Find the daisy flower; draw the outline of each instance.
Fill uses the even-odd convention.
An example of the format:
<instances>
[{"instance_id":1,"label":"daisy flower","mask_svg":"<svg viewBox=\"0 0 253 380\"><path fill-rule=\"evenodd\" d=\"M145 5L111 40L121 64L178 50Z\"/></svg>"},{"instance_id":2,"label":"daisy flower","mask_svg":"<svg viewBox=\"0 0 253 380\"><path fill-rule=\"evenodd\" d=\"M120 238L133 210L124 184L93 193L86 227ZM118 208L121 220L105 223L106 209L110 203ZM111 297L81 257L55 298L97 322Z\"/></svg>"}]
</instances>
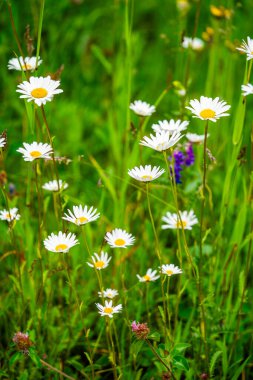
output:
<instances>
[{"instance_id":1,"label":"daisy flower","mask_svg":"<svg viewBox=\"0 0 253 380\"><path fill-rule=\"evenodd\" d=\"M39 56L38 59L37 66L36 63L36 57L28 57L22 58L24 57L21 57L17 58L13 58L9 60L8 65L8 69L11 70L15 70L22 71L20 70L27 71L32 71L36 69L42 62L42 61Z\"/></svg>"},{"instance_id":2,"label":"daisy flower","mask_svg":"<svg viewBox=\"0 0 253 380\"><path fill-rule=\"evenodd\" d=\"M183 273L181 269L177 266L176 266L173 264L165 264L161 266L161 273L164 274L165 274L170 277L171 276L177 274L181 274Z\"/></svg>"},{"instance_id":3,"label":"daisy flower","mask_svg":"<svg viewBox=\"0 0 253 380\"><path fill-rule=\"evenodd\" d=\"M247 85L243 85L241 86L242 94L243 96L247 96L248 95L253 94L253 85L249 83Z\"/></svg>"},{"instance_id":4,"label":"daisy flower","mask_svg":"<svg viewBox=\"0 0 253 380\"><path fill-rule=\"evenodd\" d=\"M205 137L205 135L200 135L192 133L188 133L187 132L186 137L191 143L202 143L204 141ZM207 137L209 137L209 134L207 134Z\"/></svg>"},{"instance_id":5,"label":"daisy flower","mask_svg":"<svg viewBox=\"0 0 253 380\"><path fill-rule=\"evenodd\" d=\"M23 143L24 148L20 148L16 151L23 154L23 157L25 161L32 161L39 158L48 159L50 158L50 154L52 154L53 153L52 148L49 144L44 143L46 144L34 142L30 144L26 143Z\"/></svg>"},{"instance_id":6,"label":"daisy flower","mask_svg":"<svg viewBox=\"0 0 253 380\"><path fill-rule=\"evenodd\" d=\"M92 263L87 262L87 264L91 267L95 268L98 270L100 270L105 268L108 266L111 259L112 258L107 255L109 254L102 251L100 256L96 253L93 254L95 255L91 257Z\"/></svg>"},{"instance_id":7,"label":"daisy flower","mask_svg":"<svg viewBox=\"0 0 253 380\"><path fill-rule=\"evenodd\" d=\"M196 51L201 51L204 47L204 41L199 38L196 38L184 37L182 44L182 47L186 49L191 48Z\"/></svg>"},{"instance_id":8,"label":"daisy flower","mask_svg":"<svg viewBox=\"0 0 253 380\"><path fill-rule=\"evenodd\" d=\"M141 275L137 274L137 278L138 278L140 282L149 282L157 280L157 279L161 276L157 275L156 276L157 270L153 270L150 268L149 268L144 276L139 276Z\"/></svg>"},{"instance_id":9,"label":"daisy flower","mask_svg":"<svg viewBox=\"0 0 253 380\"><path fill-rule=\"evenodd\" d=\"M53 252L64 252L64 253L69 251L69 249L78 244L79 244L78 240L76 240L76 235L71 233L67 234L60 231L57 235L53 233L47 237L44 241L44 245L47 250Z\"/></svg>"},{"instance_id":10,"label":"daisy flower","mask_svg":"<svg viewBox=\"0 0 253 380\"><path fill-rule=\"evenodd\" d=\"M184 136L179 133L181 132L174 132L171 134L167 131L162 130L159 134L157 132L155 136L151 134L150 137L144 136L142 142L141 140L140 145L146 146L157 151L164 151L170 148L176 144L176 143Z\"/></svg>"},{"instance_id":11,"label":"daisy flower","mask_svg":"<svg viewBox=\"0 0 253 380\"><path fill-rule=\"evenodd\" d=\"M248 35L247 40L247 42L246 43L243 39L242 45L238 48L235 48L238 50L244 53L246 53L247 57L247 60L249 60L253 59L253 39L251 39Z\"/></svg>"},{"instance_id":12,"label":"daisy flower","mask_svg":"<svg viewBox=\"0 0 253 380\"><path fill-rule=\"evenodd\" d=\"M128 246L133 245L134 241L135 241L135 237L132 235L128 233L124 230L117 228L110 232L107 232L105 236L105 239L109 245L113 248L125 248Z\"/></svg>"},{"instance_id":13,"label":"daisy flower","mask_svg":"<svg viewBox=\"0 0 253 380\"><path fill-rule=\"evenodd\" d=\"M69 216L67 213L65 213L63 219L73 223L79 226L82 225L86 224L90 222L94 221L100 217L100 213L96 214L97 210L92 207L88 210L88 206L81 207L83 206L81 205L77 206L73 206L73 213L72 211L68 209Z\"/></svg>"},{"instance_id":14,"label":"daisy flower","mask_svg":"<svg viewBox=\"0 0 253 380\"><path fill-rule=\"evenodd\" d=\"M108 289L101 291L103 292L98 292L99 297L102 297L112 299L119 294L117 290L112 289L108 288Z\"/></svg>"},{"instance_id":15,"label":"daisy flower","mask_svg":"<svg viewBox=\"0 0 253 380\"><path fill-rule=\"evenodd\" d=\"M134 111L137 115L142 116L149 116L153 114L156 110L155 106L149 104L140 100L137 100L133 102L135 103L131 103L129 108Z\"/></svg>"},{"instance_id":16,"label":"daisy flower","mask_svg":"<svg viewBox=\"0 0 253 380\"><path fill-rule=\"evenodd\" d=\"M180 132L186 129L189 124L189 122L187 121L183 121L179 120L175 121L176 120L172 119L168 121L167 120L159 121L158 120L158 124L153 124L152 126L152 130L153 128L154 132L159 133L164 130L165 131L167 131L171 133L176 132Z\"/></svg>"},{"instance_id":17,"label":"daisy flower","mask_svg":"<svg viewBox=\"0 0 253 380\"><path fill-rule=\"evenodd\" d=\"M3 148L6 144L6 138L3 137L3 139L1 136L0 141L0 148Z\"/></svg>"},{"instance_id":18,"label":"daisy flower","mask_svg":"<svg viewBox=\"0 0 253 380\"><path fill-rule=\"evenodd\" d=\"M25 98L28 102L33 101L39 106L46 104L47 101L51 101L55 95L63 92L64 90L56 88L60 85L60 81L52 80L50 76L44 77L30 77L29 81L25 81L18 85L17 92L21 93L20 98Z\"/></svg>"},{"instance_id":19,"label":"daisy flower","mask_svg":"<svg viewBox=\"0 0 253 380\"><path fill-rule=\"evenodd\" d=\"M105 301L105 305L104 306L98 303L96 303L96 305L99 311L99 314L102 316L107 316L111 318L112 318L114 313L118 313L122 311L122 305L120 304L116 306L114 306L112 305L112 301Z\"/></svg>"},{"instance_id":20,"label":"daisy flower","mask_svg":"<svg viewBox=\"0 0 253 380\"><path fill-rule=\"evenodd\" d=\"M190 110L195 116L192 117L198 118L202 120L210 120L214 122L220 118L221 117L225 116L229 116L229 114L225 112L230 109L230 105L229 105L224 101L220 101L219 96L214 99L203 96L202 97L201 95L200 100L195 99L190 101L190 103L191 107L187 106L186 108Z\"/></svg>"},{"instance_id":21,"label":"daisy flower","mask_svg":"<svg viewBox=\"0 0 253 380\"><path fill-rule=\"evenodd\" d=\"M61 190L66 190L64 189L68 188L68 184L65 182L59 179L59 185L57 180L50 181L46 183L41 187L46 190L55 192Z\"/></svg>"},{"instance_id":22,"label":"daisy flower","mask_svg":"<svg viewBox=\"0 0 253 380\"><path fill-rule=\"evenodd\" d=\"M168 212L166 214L162 219L166 224L162 225L161 229L179 229L183 228L185 230L191 230L193 225L197 224L198 220L193 210L188 211L179 211L179 213L181 220L179 219L177 214Z\"/></svg>"},{"instance_id":23,"label":"daisy flower","mask_svg":"<svg viewBox=\"0 0 253 380\"><path fill-rule=\"evenodd\" d=\"M145 167L142 166L138 167L140 168L136 167L130 170L128 170L128 174L133 178L139 181L146 182L152 181L160 177L165 171L164 169L160 169L160 167L156 167L156 166L152 168L151 165L145 165Z\"/></svg>"},{"instance_id":24,"label":"daisy flower","mask_svg":"<svg viewBox=\"0 0 253 380\"><path fill-rule=\"evenodd\" d=\"M0 211L0 220L9 221L7 222L12 222L14 220L19 220L20 218L20 214L18 214L18 208L13 208L9 210L5 210L5 209Z\"/></svg>"}]
</instances>

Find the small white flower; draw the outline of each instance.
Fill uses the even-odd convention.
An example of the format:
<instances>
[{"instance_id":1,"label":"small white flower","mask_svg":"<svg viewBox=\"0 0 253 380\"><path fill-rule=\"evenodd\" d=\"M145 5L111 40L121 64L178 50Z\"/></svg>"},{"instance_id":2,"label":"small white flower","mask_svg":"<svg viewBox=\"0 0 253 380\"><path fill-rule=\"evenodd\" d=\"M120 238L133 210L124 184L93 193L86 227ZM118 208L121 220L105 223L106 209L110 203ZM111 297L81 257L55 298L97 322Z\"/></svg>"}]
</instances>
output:
<instances>
[{"instance_id":1,"label":"small white flower","mask_svg":"<svg viewBox=\"0 0 253 380\"><path fill-rule=\"evenodd\" d=\"M174 265L175 264L165 264L161 266L161 273L166 275L170 277L171 276L177 274L181 274L183 273L181 269L179 267Z\"/></svg>"},{"instance_id":2,"label":"small white flower","mask_svg":"<svg viewBox=\"0 0 253 380\"><path fill-rule=\"evenodd\" d=\"M170 148L176 144L176 143L184 136L177 132L175 132L171 133L167 131L162 130L159 134L157 132L155 136L151 134L150 137L144 136L142 142L141 140L140 145L143 145L148 147L157 151L164 151Z\"/></svg>"},{"instance_id":3,"label":"small white flower","mask_svg":"<svg viewBox=\"0 0 253 380\"><path fill-rule=\"evenodd\" d=\"M238 48L235 48L238 50L244 53L246 53L247 57L247 60L249 60L253 59L253 39L251 39L248 35L247 40L247 42L246 43L243 39L242 45Z\"/></svg>"},{"instance_id":4,"label":"small white flower","mask_svg":"<svg viewBox=\"0 0 253 380\"><path fill-rule=\"evenodd\" d=\"M158 121L158 124L153 124L152 126L152 130L153 128L154 132L159 133L162 131L167 131L171 133L176 132L180 132L186 129L189 124L189 121L184 121L178 120L176 121L172 119L171 120L167 121L169 120Z\"/></svg>"},{"instance_id":5,"label":"small white flower","mask_svg":"<svg viewBox=\"0 0 253 380\"><path fill-rule=\"evenodd\" d=\"M149 116L153 114L156 110L155 106L149 104L140 100L137 100L133 102L135 103L131 103L129 108L134 111L137 115L142 116Z\"/></svg>"},{"instance_id":6,"label":"small white flower","mask_svg":"<svg viewBox=\"0 0 253 380\"><path fill-rule=\"evenodd\" d=\"M122 305L120 304L116 306L114 306L112 305L112 301L105 301L105 305L104 306L98 303L96 303L96 305L99 311L99 314L102 316L107 316L111 318L112 318L114 313L118 313L122 311Z\"/></svg>"},{"instance_id":7,"label":"small white flower","mask_svg":"<svg viewBox=\"0 0 253 380\"><path fill-rule=\"evenodd\" d=\"M37 67L36 64L36 57L28 57L22 58L24 57L20 57L18 58L13 58L9 60L8 65L8 69L11 70L15 70L22 71L20 70L27 71L34 71L42 62L42 61L39 56L38 58Z\"/></svg>"},{"instance_id":8,"label":"small white flower","mask_svg":"<svg viewBox=\"0 0 253 380\"><path fill-rule=\"evenodd\" d=\"M247 85L243 85L241 86L242 94L243 96L247 96L248 95L253 94L253 85L249 83Z\"/></svg>"},{"instance_id":9,"label":"small white flower","mask_svg":"<svg viewBox=\"0 0 253 380\"><path fill-rule=\"evenodd\" d=\"M187 132L186 137L191 143L202 143L204 141L205 135L200 135L192 133L188 133ZM209 137L209 134L207 134L207 137Z\"/></svg>"},{"instance_id":10,"label":"small white flower","mask_svg":"<svg viewBox=\"0 0 253 380\"><path fill-rule=\"evenodd\" d=\"M128 174L133 178L139 181L145 182L149 182L154 180L160 177L165 171L164 169L160 169L160 167L156 167L156 166L152 168L151 165L145 165L145 167L142 166L138 167L140 168L136 167L130 170L128 170Z\"/></svg>"},{"instance_id":11,"label":"small white flower","mask_svg":"<svg viewBox=\"0 0 253 380\"><path fill-rule=\"evenodd\" d=\"M5 209L0 211L0 220L9 221L7 222L12 222L14 220L19 220L20 218L20 214L18 214L18 208L13 208L9 210L5 210Z\"/></svg>"},{"instance_id":12,"label":"small white flower","mask_svg":"<svg viewBox=\"0 0 253 380\"><path fill-rule=\"evenodd\" d=\"M180 219L176 213L172 213L168 212L166 214L162 219L166 224L161 227L163 229L179 229L183 228L185 230L191 230L193 225L197 224L198 220L193 210L188 211L179 211Z\"/></svg>"},{"instance_id":13,"label":"small white flower","mask_svg":"<svg viewBox=\"0 0 253 380\"><path fill-rule=\"evenodd\" d=\"M0 141L0 148L3 148L6 144L6 138L3 137L3 139L1 136Z\"/></svg>"},{"instance_id":14,"label":"small white flower","mask_svg":"<svg viewBox=\"0 0 253 380\"><path fill-rule=\"evenodd\" d=\"M157 279L161 276L157 275L156 276L157 270L153 270L150 268L149 268L144 276L139 276L141 275L137 274L137 278L138 278L140 282L149 282L157 280Z\"/></svg>"},{"instance_id":15,"label":"small white flower","mask_svg":"<svg viewBox=\"0 0 253 380\"><path fill-rule=\"evenodd\" d=\"M108 288L108 289L101 291L103 292L98 292L99 297L102 297L112 299L119 294L117 290L112 289Z\"/></svg>"},{"instance_id":16,"label":"small white flower","mask_svg":"<svg viewBox=\"0 0 253 380\"><path fill-rule=\"evenodd\" d=\"M18 85L18 89L16 91L22 94L19 98L25 98L28 102L33 101L39 106L46 104L47 101L51 101L55 95L63 92L64 90L56 88L60 85L60 81L52 80L50 76L45 77L30 77L29 81L25 81Z\"/></svg>"},{"instance_id":17,"label":"small white flower","mask_svg":"<svg viewBox=\"0 0 253 380\"><path fill-rule=\"evenodd\" d=\"M34 142L30 144L26 143L23 143L24 148L20 147L17 151L23 154L23 157L25 161L32 161L39 158L47 159L51 157L49 155L53 153L52 148L49 144L46 144Z\"/></svg>"},{"instance_id":18,"label":"small white flower","mask_svg":"<svg viewBox=\"0 0 253 380\"><path fill-rule=\"evenodd\" d=\"M202 120L209 120L215 122L221 117L225 116L229 116L229 114L225 112L230 109L231 106L226 103L227 102L221 101L220 100L218 96L214 99L203 96L202 97L201 95L200 100L195 99L190 101L190 103L191 107L187 106L186 108L190 110L195 116L192 117L198 118Z\"/></svg>"},{"instance_id":19,"label":"small white flower","mask_svg":"<svg viewBox=\"0 0 253 380\"><path fill-rule=\"evenodd\" d=\"M105 236L105 239L109 245L113 248L125 248L128 246L133 245L134 241L135 241L135 237L132 235L128 233L124 230L117 228L110 232L107 232Z\"/></svg>"},{"instance_id":20,"label":"small white flower","mask_svg":"<svg viewBox=\"0 0 253 380\"><path fill-rule=\"evenodd\" d=\"M64 219L77 225L80 226L88 223L94 221L100 217L100 213L96 214L97 210L92 207L88 210L88 206L81 207L83 206L81 205L77 206L73 206L73 213L72 211L68 209L69 216L66 212L63 218Z\"/></svg>"},{"instance_id":21,"label":"small white flower","mask_svg":"<svg viewBox=\"0 0 253 380\"><path fill-rule=\"evenodd\" d=\"M80 243L76 239L76 235L71 233L67 234L60 231L57 235L53 233L47 237L44 241L44 245L47 250L53 252L68 252L70 248Z\"/></svg>"},{"instance_id":22,"label":"small white flower","mask_svg":"<svg viewBox=\"0 0 253 380\"><path fill-rule=\"evenodd\" d=\"M64 189L68 188L68 184L59 179L59 185L57 180L50 181L46 183L41 187L46 190L55 192L60 190L64 190Z\"/></svg>"},{"instance_id":23,"label":"small white flower","mask_svg":"<svg viewBox=\"0 0 253 380\"><path fill-rule=\"evenodd\" d=\"M182 44L182 47L187 49L190 48L191 48L196 51L201 51L204 47L204 41L198 38L196 38L184 37Z\"/></svg>"},{"instance_id":24,"label":"small white flower","mask_svg":"<svg viewBox=\"0 0 253 380\"><path fill-rule=\"evenodd\" d=\"M111 259L112 258L107 255L109 254L102 251L100 256L96 253L93 254L95 255L91 257L92 263L87 262L87 264L91 267L95 268L98 270L100 270L105 268L108 266Z\"/></svg>"}]
</instances>

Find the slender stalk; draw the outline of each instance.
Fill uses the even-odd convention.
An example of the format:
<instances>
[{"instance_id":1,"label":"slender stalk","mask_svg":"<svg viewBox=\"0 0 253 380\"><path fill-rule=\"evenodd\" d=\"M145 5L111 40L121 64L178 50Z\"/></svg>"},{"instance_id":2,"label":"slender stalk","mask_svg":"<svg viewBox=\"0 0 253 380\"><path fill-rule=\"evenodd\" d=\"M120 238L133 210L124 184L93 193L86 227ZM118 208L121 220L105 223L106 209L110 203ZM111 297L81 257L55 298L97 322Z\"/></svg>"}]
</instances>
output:
<instances>
[{"instance_id":1,"label":"slender stalk","mask_svg":"<svg viewBox=\"0 0 253 380\"><path fill-rule=\"evenodd\" d=\"M41 5L39 19L39 24L38 31L37 42L36 59L36 66L37 68L39 57L40 47L41 43L41 39L42 27L44 11L45 0L41 0Z\"/></svg>"},{"instance_id":2,"label":"slender stalk","mask_svg":"<svg viewBox=\"0 0 253 380\"><path fill-rule=\"evenodd\" d=\"M108 320L108 317L106 320L106 331L107 331L110 343L111 356L112 360L113 368L113 376L114 380L116 380L118 379L117 370L116 359L116 355L114 343L111 330L111 321Z\"/></svg>"},{"instance_id":3,"label":"slender stalk","mask_svg":"<svg viewBox=\"0 0 253 380\"><path fill-rule=\"evenodd\" d=\"M13 16L11 4L7 1L7 5L10 18L11 25L14 36L15 39L20 53L22 57L25 57L24 53L21 46L18 35L15 25Z\"/></svg>"},{"instance_id":4,"label":"slender stalk","mask_svg":"<svg viewBox=\"0 0 253 380\"><path fill-rule=\"evenodd\" d=\"M45 366L49 369L55 372L60 374L62 376L71 380L75 380L76 379L68 375L62 371L52 366L48 363L41 359L40 360L41 364Z\"/></svg>"},{"instance_id":5,"label":"slender stalk","mask_svg":"<svg viewBox=\"0 0 253 380\"><path fill-rule=\"evenodd\" d=\"M149 191L149 184L147 181L146 186L146 191L148 207L149 214L152 226L155 239L156 244L155 245L155 249L158 259L161 265L161 255L159 246L159 242L156 230L152 213L150 204Z\"/></svg>"},{"instance_id":6,"label":"slender stalk","mask_svg":"<svg viewBox=\"0 0 253 380\"><path fill-rule=\"evenodd\" d=\"M172 378L175 379L176 379L173 373L172 372L172 371L168 364L164 362L164 361L156 351L148 339L145 339L145 341L149 346L153 353L155 355L159 362L163 364L169 373Z\"/></svg>"}]
</instances>

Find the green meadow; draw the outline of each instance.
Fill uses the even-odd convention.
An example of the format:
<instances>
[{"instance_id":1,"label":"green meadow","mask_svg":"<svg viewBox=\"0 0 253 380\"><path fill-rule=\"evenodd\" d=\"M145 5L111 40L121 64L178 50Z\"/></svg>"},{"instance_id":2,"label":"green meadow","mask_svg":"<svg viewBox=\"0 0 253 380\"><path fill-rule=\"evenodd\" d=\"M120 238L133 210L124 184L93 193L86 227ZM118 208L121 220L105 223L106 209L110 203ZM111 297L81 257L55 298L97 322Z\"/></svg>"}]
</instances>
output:
<instances>
[{"instance_id":1,"label":"green meadow","mask_svg":"<svg viewBox=\"0 0 253 380\"><path fill-rule=\"evenodd\" d=\"M12 380L61 380L65 379L112 380L204 379L233 380L253 379L252 317L252 163L253 85L251 70L253 55L253 4L251 0L94 0L1 0L0 5L1 104L0 109L0 260L1 264L0 343L0 378ZM22 57L35 57L24 63ZM149 104L136 105L137 99Z\"/></svg>"}]
</instances>

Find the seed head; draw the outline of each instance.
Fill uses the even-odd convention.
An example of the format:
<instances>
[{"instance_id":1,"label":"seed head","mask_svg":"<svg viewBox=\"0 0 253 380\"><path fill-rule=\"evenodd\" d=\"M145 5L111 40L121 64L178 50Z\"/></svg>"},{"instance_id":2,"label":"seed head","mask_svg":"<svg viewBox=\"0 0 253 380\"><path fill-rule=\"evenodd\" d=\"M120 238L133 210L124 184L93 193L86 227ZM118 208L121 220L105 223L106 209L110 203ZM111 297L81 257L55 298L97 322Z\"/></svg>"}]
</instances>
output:
<instances>
[{"instance_id":1,"label":"seed head","mask_svg":"<svg viewBox=\"0 0 253 380\"><path fill-rule=\"evenodd\" d=\"M133 321L131 325L132 331L133 332L134 332L137 338L138 339L142 339L142 340L146 339L150 331L150 330L147 325L147 323L141 323L134 321Z\"/></svg>"}]
</instances>

